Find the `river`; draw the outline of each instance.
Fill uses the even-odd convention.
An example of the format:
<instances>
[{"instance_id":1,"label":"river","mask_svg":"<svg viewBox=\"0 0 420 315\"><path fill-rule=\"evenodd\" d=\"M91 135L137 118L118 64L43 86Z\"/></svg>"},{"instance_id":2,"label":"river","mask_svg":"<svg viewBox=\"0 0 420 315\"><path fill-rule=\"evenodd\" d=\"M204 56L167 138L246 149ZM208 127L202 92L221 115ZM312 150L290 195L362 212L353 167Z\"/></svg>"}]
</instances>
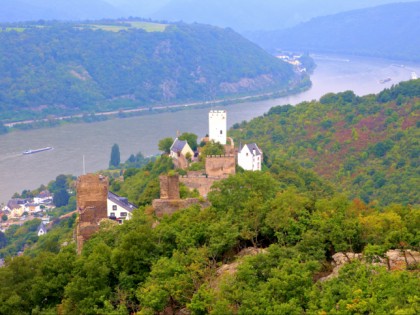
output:
<instances>
[{"instance_id":1,"label":"river","mask_svg":"<svg viewBox=\"0 0 420 315\"><path fill-rule=\"evenodd\" d=\"M121 160L125 161L129 155L140 151L146 156L158 153L157 142L164 137L175 137L177 132L193 132L201 137L208 133L208 109L188 108L181 111L121 119L117 119L89 124L69 124L53 128L28 131L19 131L0 136L0 204L7 202L14 192L20 192L24 189L35 189L42 184L46 184L60 174L80 175L83 171L83 155L85 159L86 172L94 172L108 167L112 144L116 143L120 146ZM268 111L272 107L277 105L294 104L319 98L326 93L352 90L359 95L374 93L401 81L409 80L412 70L420 75L420 64L413 64L370 58L316 55L317 68L311 78L313 85L311 89L300 94L282 98L253 102L247 102L225 106L228 116L228 125L257 117ZM24 150L52 146L53 150L30 155L21 155ZM390 82L383 84L378 82L386 78L392 78ZM215 105L214 110L222 107Z\"/></svg>"}]
</instances>

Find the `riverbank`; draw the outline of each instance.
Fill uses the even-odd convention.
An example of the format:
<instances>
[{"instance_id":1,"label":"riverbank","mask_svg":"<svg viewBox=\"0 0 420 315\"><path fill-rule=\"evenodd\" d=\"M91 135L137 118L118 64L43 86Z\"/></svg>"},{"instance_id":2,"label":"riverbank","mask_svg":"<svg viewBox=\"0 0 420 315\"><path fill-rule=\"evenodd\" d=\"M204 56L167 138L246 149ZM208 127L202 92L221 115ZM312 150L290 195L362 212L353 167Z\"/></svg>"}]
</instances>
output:
<instances>
[{"instance_id":1,"label":"riverbank","mask_svg":"<svg viewBox=\"0 0 420 315\"><path fill-rule=\"evenodd\" d=\"M279 91L264 93L256 95L248 95L237 97L225 98L216 100L177 104L161 105L150 107L145 107L130 109L124 109L105 112L83 113L73 115L61 116L50 116L47 118L3 123L3 134L15 130L31 130L35 129L56 127L68 123L90 123L103 121L115 118L125 118L139 116L160 114L162 113L179 111L194 108L194 109L207 108L214 106L228 106L226 105L248 102L253 102L278 98L295 95L301 93L310 89L312 84L308 75L304 75L299 83L294 87L285 91Z\"/></svg>"}]
</instances>

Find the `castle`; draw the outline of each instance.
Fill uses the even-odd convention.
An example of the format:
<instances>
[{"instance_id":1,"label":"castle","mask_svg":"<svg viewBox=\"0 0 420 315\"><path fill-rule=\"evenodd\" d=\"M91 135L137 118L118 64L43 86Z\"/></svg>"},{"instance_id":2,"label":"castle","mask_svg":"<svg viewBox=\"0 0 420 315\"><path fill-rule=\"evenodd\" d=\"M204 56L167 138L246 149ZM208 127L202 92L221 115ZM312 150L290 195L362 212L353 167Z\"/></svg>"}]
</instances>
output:
<instances>
[{"instance_id":1,"label":"castle","mask_svg":"<svg viewBox=\"0 0 420 315\"><path fill-rule=\"evenodd\" d=\"M210 110L209 115L209 136L207 140L223 145L224 154L218 155L210 155L205 157L205 167L203 171L187 171L185 175L160 175L160 198L153 201L152 205L154 213L157 217L168 215L194 204L198 204L203 207L208 206L207 202L200 198L180 199L180 182L191 190L197 190L204 199L210 191L213 184L236 173L237 161L243 169L253 171L260 170L263 156L260 148L254 143L245 145L237 151L232 138L227 138L227 112L223 110ZM109 218L121 222L130 218L134 206L126 200L108 191L108 179L99 175L89 174L78 177L77 185L77 207L79 214L76 231L77 252L81 253L84 242L99 230L99 224L101 220ZM170 150L170 155L173 159L176 168L187 168L194 153L187 142L176 138Z\"/></svg>"}]
</instances>

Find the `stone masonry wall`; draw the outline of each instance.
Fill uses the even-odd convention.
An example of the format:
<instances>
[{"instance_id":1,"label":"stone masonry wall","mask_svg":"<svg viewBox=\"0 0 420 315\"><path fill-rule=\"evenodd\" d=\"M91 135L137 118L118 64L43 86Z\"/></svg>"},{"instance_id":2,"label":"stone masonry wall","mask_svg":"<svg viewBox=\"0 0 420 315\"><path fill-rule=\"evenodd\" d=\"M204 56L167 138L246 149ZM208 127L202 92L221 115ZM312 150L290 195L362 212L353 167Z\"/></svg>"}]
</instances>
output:
<instances>
[{"instance_id":1,"label":"stone masonry wall","mask_svg":"<svg viewBox=\"0 0 420 315\"><path fill-rule=\"evenodd\" d=\"M159 177L160 183L160 199L180 199L179 184L179 176L177 175L169 176L163 175Z\"/></svg>"},{"instance_id":2,"label":"stone masonry wall","mask_svg":"<svg viewBox=\"0 0 420 315\"><path fill-rule=\"evenodd\" d=\"M168 200L162 199L158 199L154 200L152 204L155 214L157 217L161 217L165 215L171 215L176 212L180 210L188 207L194 204L199 204L200 202L198 199L194 198L190 198L188 199Z\"/></svg>"},{"instance_id":3,"label":"stone masonry wall","mask_svg":"<svg viewBox=\"0 0 420 315\"><path fill-rule=\"evenodd\" d=\"M207 156L206 161L205 170L206 168L206 174L210 177L214 177L223 178L227 177L232 174L235 174L236 170L236 160L234 155L225 155L223 156Z\"/></svg>"},{"instance_id":4,"label":"stone masonry wall","mask_svg":"<svg viewBox=\"0 0 420 315\"><path fill-rule=\"evenodd\" d=\"M84 242L90 238L99 228L99 223L102 219L107 218L107 205L108 183L108 179L102 176L93 174L88 174L79 177L77 181L77 207L79 215L76 230L76 234L77 252L80 254L82 250Z\"/></svg>"},{"instance_id":5,"label":"stone masonry wall","mask_svg":"<svg viewBox=\"0 0 420 315\"><path fill-rule=\"evenodd\" d=\"M209 193L214 182L220 180L216 178L207 178L202 176L198 177L194 177L186 176L187 177L182 177L180 178L180 182L184 184L186 186L191 190L197 189L198 193L199 192L200 196L207 197L208 193Z\"/></svg>"}]
</instances>

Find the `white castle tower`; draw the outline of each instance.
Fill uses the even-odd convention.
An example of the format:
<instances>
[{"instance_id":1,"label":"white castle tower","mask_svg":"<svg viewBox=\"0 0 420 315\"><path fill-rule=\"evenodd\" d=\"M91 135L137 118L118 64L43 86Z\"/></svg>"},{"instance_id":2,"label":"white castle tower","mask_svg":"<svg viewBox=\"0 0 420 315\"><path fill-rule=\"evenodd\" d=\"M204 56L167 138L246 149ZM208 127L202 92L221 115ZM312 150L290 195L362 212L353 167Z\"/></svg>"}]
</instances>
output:
<instances>
[{"instance_id":1,"label":"white castle tower","mask_svg":"<svg viewBox=\"0 0 420 315\"><path fill-rule=\"evenodd\" d=\"M226 145L227 120L227 115L225 110L211 110L209 113L209 140L211 141L218 142L221 144Z\"/></svg>"}]
</instances>

